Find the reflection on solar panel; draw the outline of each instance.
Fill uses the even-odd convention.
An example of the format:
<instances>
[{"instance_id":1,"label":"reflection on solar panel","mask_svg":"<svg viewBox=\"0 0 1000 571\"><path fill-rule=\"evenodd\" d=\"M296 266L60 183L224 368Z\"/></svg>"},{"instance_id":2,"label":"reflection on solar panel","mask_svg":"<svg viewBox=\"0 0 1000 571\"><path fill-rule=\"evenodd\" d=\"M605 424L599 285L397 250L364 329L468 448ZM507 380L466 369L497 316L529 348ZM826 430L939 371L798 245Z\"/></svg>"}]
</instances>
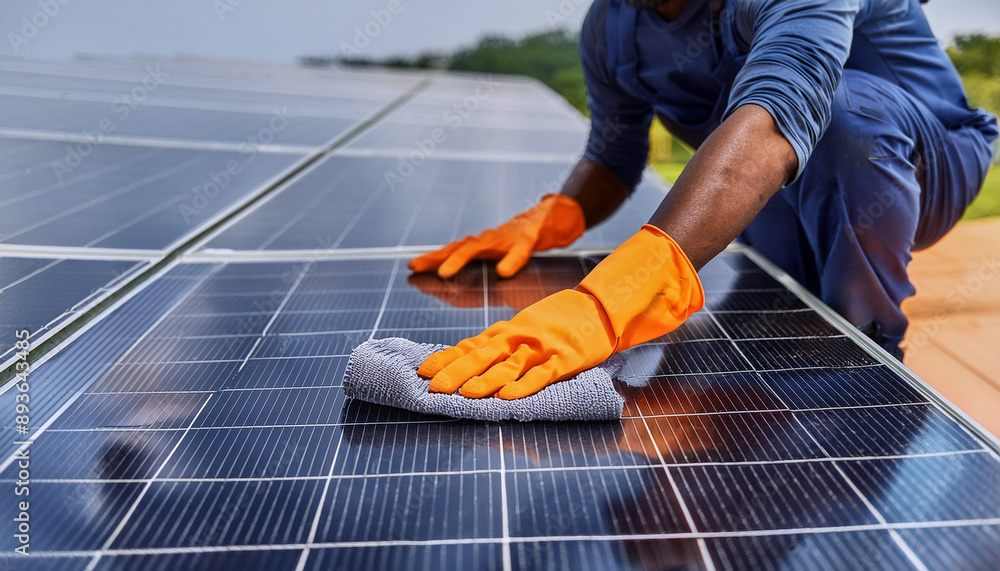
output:
<instances>
[{"instance_id":1,"label":"reflection on solar panel","mask_svg":"<svg viewBox=\"0 0 1000 571\"><path fill-rule=\"evenodd\" d=\"M702 269L707 306L677 331L632 350L617 386L626 400L625 419L604 423L484 423L429 416L348 400L340 387L350 350L365 340L390 336L454 344L554 291L574 286L600 258L583 249L535 259L515 279L499 280L488 263L475 263L450 281L407 273L401 247L429 247L498 222L528 205L570 166L553 140L585 136L564 106L535 82L497 79L497 93L455 133L456 146L432 153L394 189L384 176L400 163L398 139L406 146L477 82L474 77L442 75L422 85L408 75L227 66L206 62L162 62L171 73L172 98L197 101L259 103L368 90L385 95L379 117L335 149L305 153L311 163L282 185L264 175L231 194L214 213L256 199L231 221L214 226L208 215L186 227L149 225L150 236L123 233L119 243L93 240L176 195L139 191L108 197L99 217L77 217L73 207L147 176L198 177L200 169L183 161L192 148L102 145L76 176L90 176L58 200L31 200L51 194L47 162L59 145L12 138L0 176L21 182L0 198L32 205L33 223L61 213L67 246L159 249L196 236L202 249L169 262L35 363L31 379L31 568L101 569L622 568L993 568L1000 556L1000 462L992 441L895 363L747 250L735 248ZM42 323L110 281L103 271L126 271L138 262L63 260L54 247L44 259L0 258L0 288L28 310L7 319ZM134 80L143 62L89 59L72 66L3 60L0 70L15 73L18 88L106 91L98 84ZM661 192L648 180L623 211L581 245L610 245L646 219ZM19 472L13 437L0 442L0 479L13 488ZM0 563L22 568L13 531L0 534ZM555 138L527 136L533 115L548 117ZM58 302L33 294L32 278L61 293ZM19 509L14 501L0 502L0 521L12 522ZM17 392L6 385L0 410L13 410Z\"/></svg>"}]
</instances>

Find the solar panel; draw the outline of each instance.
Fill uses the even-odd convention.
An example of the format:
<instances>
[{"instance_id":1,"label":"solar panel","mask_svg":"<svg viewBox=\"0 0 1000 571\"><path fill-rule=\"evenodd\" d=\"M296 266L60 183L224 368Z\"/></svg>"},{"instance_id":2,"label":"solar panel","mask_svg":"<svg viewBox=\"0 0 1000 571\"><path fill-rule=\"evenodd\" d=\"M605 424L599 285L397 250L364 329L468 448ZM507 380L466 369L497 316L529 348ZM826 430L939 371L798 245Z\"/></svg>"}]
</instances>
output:
<instances>
[{"instance_id":1,"label":"solar panel","mask_svg":"<svg viewBox=\"0 0 1000 571\"><path fill-rule=\"evenodd\" d=\"M340 387L347 355L359 341L393 335L452 343L521 306L580 279L596 258L538 258L513 280L498 280L486 264L465 269L452 283L405 273L400 259L178 265L161 278L161 289L141 293L35 372L40 385L61 362L100 346L104 352L63 389L67 405L52 414L32 449L62 451L32 465L33 496L46 511L34 524L43 541L36 552L72 567L94 562L115 567L141 555L154 568L224 561L233 546L263 554L249 565L307 563L307 568L372 562L391 567L421 561L493 566L577 565L600 568L645 564L737 567L756 564L912 566L917 561L977 562L1000 530L1000 460L943 408L744 256L738 251L717 257L701 274L712 299L707 309L675 332L632 351L618 385L627 401L624 420L611 423L487 423L444 419L348 400ZM911 538L932 532L941 550L924 560ZM123 335L117 326L125 316L143 315L148 324ZM772 309L780 297L800 303ZM802 316L789 332L789 312ZM9 461L0 479L14 476Z\"/></svg>"},{"instance_id":2,"label":"solar panel","mask_svg":"<svg viewBox=\"0 0 1000 571\"><path fill-rule=\"evenodd\" d=\"M166 248L249 195L302 159L302 155L155 148L114 145L86 146L81 156L75 146L64 142L33 141L5 138L0 140L3 149L21 149L20 153L0 153L0 169L3 179L0 189L0 243L51 246L150 249Z\"/></svg>"},{"instance_id":3,"label":"solar panel","mask_svg":"<svg viewBox=\"0 0 1000 571\"><path fill-rule=\"evenodd\" d=\"M701 271L707 306L673 333L631 350L616 385L626 402L622 421L595 423L485 423L430 416L346 399L341 385L350 350L365 340L393 336L451 345L553 292L576 285L608 248L631 235L662 198L662 184L650 176L617 215L565 252L533 259L515 279L499 280L489 263L475 263L450 281L407 273L404 256L498 224L561 184L586 136L579 116L534 80L491 78L498 85L439 147L404 174L398 170L428 128L451 127L445 114L484 81L480 76L440 74L413 90L421 75L182 60L91 59L65 64L0 58L0 99L52 113L20 120L26 130L75 127L154 62L170 73L131 134L238 139L256 106L283 103L305 110L296 140L307 140L342 115L378 109L377 120L277 188L277 177L305 155L266 153L188 223L180 224L176 208L216 163L238 153L155 146L101 145L63 180L53 179L52 162L65 153L65 142L6 138L0 160L0 242L47 248L50 259L0 258L2 324L29 320L41 324L120 285L141 262L58 259L61 247L116 248L163 262L163 267L33 364L31 400L31 568L598 568L990 568L1000 557L1000 466L994 442L908 373L751 252L740 248L722 254ZM14 437L0 442L0 479L11 485L18 476ZM209 221L270 187L275 190L217 229ZM12 533L0 534L0 565L20 566ZM175 249L184 238L211 231L195 253ZM0 410L14 410L17 392L0 388ZM13 521L18 505L0 502L0 520ZM54 89L72 92L66 103L51 104ZM179 135L174 120L199 123ZM161 255L184 254L168 264Z\"/></svg>"},{"instance_id":4,"label":"solar panel","mask_svg":"<svg viewBox=\"0 0 1000 571\"><path fill-rule=\"evenodd\" d=\"M17 339L16 332L27 329L36 343L40 337L57 329L59 325L108 294L119 282L147 264L136 261L82 260L0 257L0 335L12 342L0 351L0 364L6 366L14 356L13 340Z\"/></svg>"}]
</instances>

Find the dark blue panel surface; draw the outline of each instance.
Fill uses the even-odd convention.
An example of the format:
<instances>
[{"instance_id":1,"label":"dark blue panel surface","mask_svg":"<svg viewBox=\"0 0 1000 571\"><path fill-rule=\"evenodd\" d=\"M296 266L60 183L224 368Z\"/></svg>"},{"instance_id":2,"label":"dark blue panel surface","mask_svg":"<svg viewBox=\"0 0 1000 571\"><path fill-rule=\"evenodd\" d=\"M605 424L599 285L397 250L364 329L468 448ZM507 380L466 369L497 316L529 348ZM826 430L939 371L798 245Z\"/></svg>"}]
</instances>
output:
<instances>
[{"instance_id":1,"label":"dark blue panel surface","mask_svg":"<svg viewBox=\"0 0 1000 571\"><path fill-rule=\"evenodd\" d=\"M29 483L30 495L18 497L13 494L14 486L10 484L11 500L0 506L0 516L6 522L13 522L20 512L17 500L29 501L30 538L29 552L52 551L79 551L100 549L139 494L143 484L114 482L58 483L35 482ZM4 534L0 540L0 545L4 554L11 554L18 543L12 532Z\"/></svg>"},{"instance_id":2,"label":"dark blue panel surface","mask_svg":"<svg viewBox=\"0 0 1000 571\"><path fill-rule=\"evenodd\" d=\"M206 247L240 250L301 250L441 245L499 224L536 204L542 195L555 191L572 169L573 163L504 162L492 160L439 160L431 156L403 174L396 172L402 162L397 158L339 156L335 154L284 187L279 193L209 242ZM593 229L575 244L581 246L618 245L635 233L662 199L663 193L657 185L645 181L612 218Z\"/></svg>"},{"instance_id":3,"label":"dark blue panel surface","mask_svg":"<svg viewBox=\"0 0 1000 571\"><path fill-rule=\"evenodd\" d=\"M187 427L196 416L201 407L209 400L209 396L201 393L181 393L148 393L84 394L78 399L53 423L52 428L57 429L138 428L173 429Z\"/></svg>"},{"instance_id":4,"label":"dark blue panel surface","mask_svg":"<svg viewBox=\"0 0 1000 571\"><path fill-rule=\"evenodd\" d=\"M277 481L225 482L155 482L138 504L129 524L111 546L118 548L165 547L264 544L297 544L305 541L322 488L322 482L314 480L281 480ZM162 522L185 522L186 525L163 526Z\"/></svg>"},{"instance_id":5,"label":"dark blue panel surface","mask_svg":"<svg viewBox=\"0 0 1000 571\"><path fill-rule=\"evenodd\" d=\"M152 431L111 430L105 431L75 431L63 432L50 430L39 437L29 452L30 461L29 472L32 480L62 479L111 480L134 480L151 478L167 458L182 436L181 432L172 430ZM0 476L4 480L17 480L20 467L18 463L12 463Z\"/></svg>"},{"instance_id":6,"label":"dark blue panel surface","mask_svg":"<svg viewBox=\"0 0 1000 571\"><path fill-rule=\"evenodd\" d=\"M911 529L901 530L899 534L924 562L931 569L965 569L987 571L995 569L1000 557L1000 523L991 525L973 525L954 527Z\"/></svg>"},{"instance_id":7,"label":"dark blue panel surface","mask_svg":"<svg viewBox=\"0 0 1000 571\"><path fill-rule=\"evenodd\" d=\"M333 467L333 474L342 475L482 471L500 469L499 427L488 423L449 420L443 422L360 424L344 426L336 463Z\"/></svg>"},{"instance_id":8,"label":"dark blue panel surface","mask_svg":"<svg viewBox=\"0 0 1000 571\"><path fill-rule=\"evenodd\" d=\"M782 401L794 409L906 404L928 402L911 384L902 379L886 366L846 369L812 368L808 370L793 370L765 372L759 375Z\"/></svg>"},{"instance_id":9,"label":"dark blue panel surface","mask_svg":"<svg viewBox=\"0 0 1000 571\"><path fill-rule=\"evenodd\" d=\"M522 537L545 536L607 535L638 535L655 533L687 532L691 529L685 521L680 505L673 493L663 468L651 467L629 469L611 468L588 470L520 472L507 474L507 480L511 535Z\"/></svg>"},{"instance_id":10,"label":"dark blue panel surface","mask_svg":"<svg viewBox=\"0 0 1000 571\"><path fill-rule=\"evenodd\" d=\"M886 456L913 454L929 454L965 450L982 450L982 445L953 421L928 404L911 406L805 411L798 415L804 426L818 440L824 443L824 447L831 455L843 457Z\"/></svg>"},{"instance_id":11,"label":"dark blue panel surface","mask_svg":"<svg viewBox=\"0 0 1000 571\"><path fill-rule=\"evenodd\" d=\"M345 356L337 357L310 357L298 359L251 359L227 381L226 388L233 389L311 387L341 386L349 357Z\"/></svg>"},{"instance_id":12,"label":"dark blue panel surface","mask_svg":"<svg viewBox=\"0 0 1000 571\"><path fill-rule=\"evenodd\" d=\"M217 551L161 554L153 555L122 555L104 556L95 568L99 571L115 571L123 569L141 569L147 571L175 571L180 569L209 571L227 569L294 569L301 555L301 550L254 550L252 551Z\"/></svg>"},{"instance_id":13,"label":"dark blue panel surface","mask_svg":"<svg viewBox=\"0 0 1000 571\"><path fill-rule=\"evenodd\" d=\"M704 531L729 531L844 526L876 523L876 518L831 464L823 462L804 462L781 464L760 464L681 467L671 469L677 476L681 496L690 508L697 528Z\"/></svg>"},{"instance_id":14,"label":"dark blue panel surface","mask_svg":"<svg viewBox=\"0 0 1000 571\"><path fill-rule=\"evenodd\" d=\"M653 367L648 373L631 361L623 373L624 382L619 388L626 401L624 416L674 415L723 412L786 409L785 405L755 373L699 374L649 377L659 365L655 360L644 360L643 363L653 362Z\"/></svg>"},{"instance_id":15,"label":"dark blue panel surface","mask_svg":"<svg viewBox=\"0 0 1000 571\"><path fill-rule=\"evenodd\" d=\"M644 539L640 540L594 541L566 541L520 542L512 546L512 568L517 569L625 570L630 569L674 569L697 570L705 568L696 540L692 539Z\"/></svg>"},{"instance_id":16,"label":"dark blue panel surface","mask_svg":"<svg viewBox=\"0 0 1000 571\"><path fill-rule=\"evenodd\" d=\"M208 405L203 413L198 416L195 426L202 427L210 426L221 427L323 424L337 424L346 398L341 388L303 388L284 390L250 390L218 392Z\"/></svg>"},{"instance_id":17,"label":"dark blue panel surface","mask_svg":"<svg viewBox=\"0 0 1000 571\"><path fill-rule=\"evenodd\" d=\"M501 524L500 475L495 473L412 476L380 476L368 478L336 478L332 480L323 508L317 541L375 541L498 538L502 535Z\"/></svg>"},{"instance_id":18,"label":"dark blue panel surface","mask_svg":"<svg viewBox=\"0 0 1000 571\"><path fill-rule=\"evenodd\" d=\"M248 139L279 144L323 145L348 129L359 120L313 117L306 118L296 117L276 106L273 113L251 113L230 111L138 106L128 108L118 105L129 114L123 118L118 114L108 112L111 107L108 103L0 95L0 103L5 109L0 128L33 129L75 133L95 131L103 120L112 120L115 136L151 137L195 141L221 141L244 144Z\"/></svg>"},{"instance_id":19,"label":"dark blue panel surface","mask_svg":"<svg viewBox=\"0 0 1000 571\"><path fill-rule=\"evenodd\" d=\"M957 455L861 460L843 462L844 470L888 521L895 522L1000 519L1000 463L991 454L984 452Z\"/></svg>"},{"instance_id":20,"label":"dark blue panel surface","mask_svg":"<svg viewBox=\"0 0 1000 571\"><path fill-rule=\"evenodd\" d=\"M705 540L719 569L815 569L896 570L913 569L912 565L887 531L867 531L847 533L800 534L741 537Z\"/></svg>"},{"instance_id":21,"label":"dark blue panel surface","mask_svg":"<svg viewBox=\"0 0 1000 571\"><path fill-rule=\"evenodd\" d=\"M393 545L374 547L353 547L312 549L305 568L311 571L334 569L346 571L363 571L375 569L389 571L403 571L413 569L456 569L499 570L503 568L501 549L499 543L474 543L470 544L428 545Z\"/></svg>"},{"instance_id":22,"label":"dark blue panel surface","mask_svg":"<svg viewBox=\"0 0 1000 571\"><path fill-rule=\"evenodd\" d=\"M163 466L162 478L262 478L317 477L326 475L342 433L340 427L324 426L298 426L292 427L215 429L190 431L175 452Z\"/></svg>"}]
</instances>

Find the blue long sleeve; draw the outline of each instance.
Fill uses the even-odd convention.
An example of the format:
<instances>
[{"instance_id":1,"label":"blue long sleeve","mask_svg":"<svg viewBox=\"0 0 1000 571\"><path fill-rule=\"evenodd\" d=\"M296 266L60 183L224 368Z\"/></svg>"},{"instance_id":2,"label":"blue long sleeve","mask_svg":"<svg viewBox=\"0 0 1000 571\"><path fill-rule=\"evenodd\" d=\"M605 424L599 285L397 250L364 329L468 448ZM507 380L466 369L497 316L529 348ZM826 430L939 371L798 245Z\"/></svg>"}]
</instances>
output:
<instances>
[{"instance_id":1,"label":"blue long sleeve","mask_svg":"<svg viewBox=\"0 0 1000 571\"><path fill-rule=\"evenodd\" d=\"M778 128L793 148L798 158L798 177L830 121L832 99L841 79L851 48L855 17L861 8L861 0L784 0L780 2L739 2L736 14L736 30L750 31L749 51L745 65L736 76L723 119L742 105L753 104L763 107L772 115Z\"/></svg>"}]
</instances>

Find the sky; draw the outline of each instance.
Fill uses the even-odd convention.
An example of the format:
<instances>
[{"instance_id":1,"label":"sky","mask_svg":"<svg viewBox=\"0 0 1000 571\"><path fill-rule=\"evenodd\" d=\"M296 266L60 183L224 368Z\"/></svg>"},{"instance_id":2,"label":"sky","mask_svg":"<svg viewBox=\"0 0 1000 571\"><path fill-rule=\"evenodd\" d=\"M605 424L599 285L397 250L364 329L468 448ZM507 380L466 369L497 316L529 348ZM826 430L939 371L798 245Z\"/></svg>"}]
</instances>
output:
<instances>
[{"instance_id":1,"label":"sky","mask_svg":"<svg viewBox=\"0 0 1000 571\"><path fill-rule=\"evenodd\" d=\"M412 55L425 50L448 50L475 43L483 34L494 33L516 36L558 27L579 28L591 0L145 0L0 0L0 26L5 40L0 46L0 55L67 60L76 55L107 55L200 56L254 60L293 61L304 55L357 55L377 58L392 55ZM933 0L924 7L936 35L945 43L956 33L979 31L1000 35L1000 0Z\"/></svg>"}]
</instances>

